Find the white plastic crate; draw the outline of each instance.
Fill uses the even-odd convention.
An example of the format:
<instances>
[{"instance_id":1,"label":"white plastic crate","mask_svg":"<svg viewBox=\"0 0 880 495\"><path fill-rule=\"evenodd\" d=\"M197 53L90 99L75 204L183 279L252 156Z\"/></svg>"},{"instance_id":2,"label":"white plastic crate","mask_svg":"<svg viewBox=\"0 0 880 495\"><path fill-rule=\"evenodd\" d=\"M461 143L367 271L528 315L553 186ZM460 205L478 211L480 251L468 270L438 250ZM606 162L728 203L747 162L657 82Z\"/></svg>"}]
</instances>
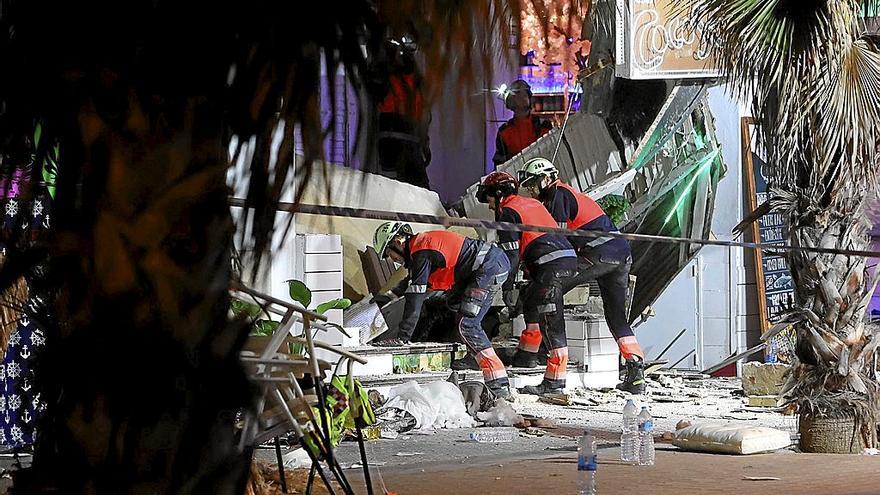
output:
<instances>
[{"instance_id":1,"label":"white plastic crate","mask_svg":"<svg viewBox=\"0 0 880 495\"><path fill-rule=\"evenodd\" d=\"M322 253L342 253L342 244L340 235L309 234L302 236L302 251L307 254Z\"/></svg>"},{"instance_id":2,"label":"white plastic crate","mask_svg":"<svg viewBox=\"0 0 880 495\"><path fill-rule=\"evenodd\" d=\"M292 278L300 280L312 291L312 301L310 307L315 308L320 304L331 300L343 297L343 261L341 235L310 234L296 236ZM342 310L331 310L325 314L329 321L336 324L342 324Z\"/></svg>"}]
</instances>

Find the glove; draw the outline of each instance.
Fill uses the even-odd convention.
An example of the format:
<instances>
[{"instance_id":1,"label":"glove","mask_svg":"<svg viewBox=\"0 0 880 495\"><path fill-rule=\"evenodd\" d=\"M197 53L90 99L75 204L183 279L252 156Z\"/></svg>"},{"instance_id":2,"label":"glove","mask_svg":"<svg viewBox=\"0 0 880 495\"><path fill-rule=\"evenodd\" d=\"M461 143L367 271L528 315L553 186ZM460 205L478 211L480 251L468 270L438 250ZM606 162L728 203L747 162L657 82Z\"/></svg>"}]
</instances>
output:
<instances>
[{"instance_id":1,"label":"glove","mask_svg":"<svg viewBox=\"0 0 880 495\"><path fill-rule=\"evenodd\" d=\"M377 304L380 308L386 305L392 300L397 297L391 292L389 291L384 293L378 294L374 296L370 299L370 303Z\"/></svg>"}]
</instances>

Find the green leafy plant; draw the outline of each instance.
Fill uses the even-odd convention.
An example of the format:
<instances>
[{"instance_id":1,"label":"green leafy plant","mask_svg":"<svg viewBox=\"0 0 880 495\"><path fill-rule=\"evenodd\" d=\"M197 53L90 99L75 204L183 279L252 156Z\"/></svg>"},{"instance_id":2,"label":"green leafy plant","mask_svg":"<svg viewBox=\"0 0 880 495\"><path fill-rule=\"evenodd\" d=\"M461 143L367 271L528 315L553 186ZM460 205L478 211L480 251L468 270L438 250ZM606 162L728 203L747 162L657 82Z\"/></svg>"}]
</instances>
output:
<instances>
[{"instance_id":1,"label":"green leafy plant","mask_svg":"<svg viewBox=\"0 0 880 495\"><path fill-rule=\"evenodd\" d=\"M281 323L269 319L257 318L263 313L263 309L255 304L235 299L231 303L230 309L234 315L248 318L252 320L252 329L250 335L263 336L271 336Z\"/></svg>"},{"instance_id":2,"label":"green leafy plant","mask_svg":"<svg viewBox=\"0 0 880 495\"><path fill-rule=\"evenodd\" d=\"M251 335L262 336L271 336L281 323L267 318L259 318L260 314L265 314L264 310L256 304L234 299L229 307L234 315L249 318L252 322ZM312 300L312 292L302 281L292 279L287 281L290 299L308 309L311 304ZM322 315L331 310L348 308L352 304L351 300L344 298L338 298L317 305L312 311ZM339 325L331 323L324 324L342 329Z\"/></svg>"},{"instance_id":3,"label":"green leafy plant","mask_svg":"<svg viewBox=\"0 0 880 495\"><path fill-rule=\"evenodd\" d=\"M609 216L615 225L619 225L624 219L627 212L631 209L632 205L626 197L614 194L609 194L596 201L602 208L605 213Z\"/></svg>"},{"instance_id":4,"label":"green leafy plant","mask_svg":"<svg viewBox=\"0 0 880 495\"><path fill-rule=\"evenodd\" d=\"M292 300L301 304L304 308L308 308L312 301L312 292L304 283L298 280L292 279L286 281L289 291L289 295ZM312 311L322 315L331 310L336 309L345 309L352 305L351 299L343 298L338 298L320 304Z\"/></svg>"}]
</instances>

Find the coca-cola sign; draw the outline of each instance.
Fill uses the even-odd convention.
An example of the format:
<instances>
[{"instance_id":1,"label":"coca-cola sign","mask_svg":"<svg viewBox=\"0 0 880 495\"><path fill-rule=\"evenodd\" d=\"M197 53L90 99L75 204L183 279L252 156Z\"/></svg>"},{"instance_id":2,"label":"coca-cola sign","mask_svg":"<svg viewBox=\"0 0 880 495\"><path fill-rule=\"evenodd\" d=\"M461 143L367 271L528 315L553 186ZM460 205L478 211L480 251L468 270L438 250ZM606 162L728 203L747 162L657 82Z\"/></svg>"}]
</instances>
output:
<instances>
[{"instance_id":1,"label":"coca-cola sign","mask_svg":"<svg viewBox=\"0 0 880 495\"><path fill-rule=\"evenodd\" d=\"M707 39L704 35L704 26L688 11L681 8L675 0L617 0L616 25L616 67L618 76L636 79L696 78L717 77L718 73L713 64Z\"/></svg>"}]
</instances>

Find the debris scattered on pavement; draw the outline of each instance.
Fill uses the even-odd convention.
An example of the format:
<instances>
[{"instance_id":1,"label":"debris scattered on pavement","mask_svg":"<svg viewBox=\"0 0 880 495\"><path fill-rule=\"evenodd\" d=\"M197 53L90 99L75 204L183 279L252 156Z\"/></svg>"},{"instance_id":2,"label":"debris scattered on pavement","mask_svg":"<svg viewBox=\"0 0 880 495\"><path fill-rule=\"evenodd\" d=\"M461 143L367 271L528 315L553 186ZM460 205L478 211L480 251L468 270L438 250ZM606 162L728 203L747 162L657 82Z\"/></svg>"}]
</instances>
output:
<instances>
[{"instance_id":1,"label":"debris scattered on pavement","mask_svg":"<svg viewBox=\"0 0 880 495\"><path fill-rule=\"evenodd\" d=\"M875 448L865 448L861 453L861 455L865 455L870 456L880 455L880 450L879 450Z\"/></svg>"},{"instance_id":2,"label":"debris scattered on pavement","mask_svg":"<svg viewBox=\"0 0 880 495\"><path fill-rule=\"evenodd\" d=\"M495 401L493 406L487 412L476 412L476 418L487 426L493 427L502 426L513 426L523 422L523 417L516 412L506 400L500 399Z\"/></svg>"},{"instance_id":3,"label":"debris scattered on pavement","mask_svg":"<svg viewBox=\"0 0 880 495\"><path fill-rule=\"evenodd\" d=\"M538 401L556 405L568 406L573 404L568 394L549 394L540 397Z\"/></svg>"},{"instance_id":4,"label":"debris scattered on pavement","mask_svg":"<svg viewBox=\"0 0 880 495\"><path fill-rule=\"evenodd\" d=\"M743 480L748 481L779 481L782 479L777 477L764 476L766 477L756 476L745 476L744 475Z\"/></svg>"},{"instance_id":5,"label":"debris scattered on pavement","mask_svg":"<svg viewBox=\"0 0 880 495\"><path fill-rule=\"evenodd\" d=\"M308 467L311 465L311 461L305 449L299 448L287 453L282 456L282 461L285 468L295 469L300 468Z\"/></svg>"},{"instance_id":6,"label":"debris scattered on pavement","mask_svg":"<svg viewBox=\"0 0 880 495\"><path fill-rule=\"evenodd\" d=\"M363 465L359 462L355 462L350 465L345 468L347 469L362 469ZM379 467L387 465L387 463L385 462L379 462L369 461L370 468L371 467Z\"/></svg>"},{"instance_id":7,"label":"debris scattered on pavement","mask_svg":"<svg viewBox=\"0 0 880 495\"><path fill-rule=\"evenodd\" d=\"M526 437L543 437L546 433L545 431L539 428L533 427L527 427L520 432L520 435Z\"/></svg>"},{"instance_id":8,"label":"debris scattered on pavement","mask_svg":"<svg viewBox=\"0 0 880 495\"><path fill-rule=\"evenodd\" d=\"M424 453L422 452L397 452L394 456L401 457L408 457L413 456L424 455Z\"/></svg>"}]
</instances>

